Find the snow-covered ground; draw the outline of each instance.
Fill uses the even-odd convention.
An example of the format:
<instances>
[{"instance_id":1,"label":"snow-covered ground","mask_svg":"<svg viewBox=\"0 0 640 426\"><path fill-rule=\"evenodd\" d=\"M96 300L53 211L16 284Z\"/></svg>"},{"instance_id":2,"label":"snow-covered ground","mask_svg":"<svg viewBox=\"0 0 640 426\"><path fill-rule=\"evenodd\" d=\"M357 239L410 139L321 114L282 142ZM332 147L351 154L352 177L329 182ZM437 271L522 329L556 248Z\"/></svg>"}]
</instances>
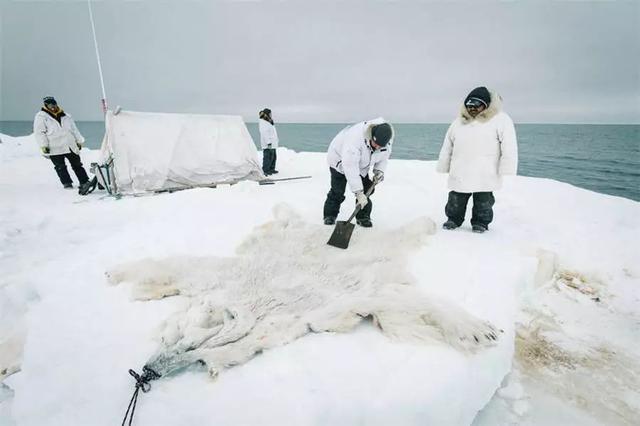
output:
<instances>
[{"instance_id":1,"label":"snow-covered ground","mask_svg":"<svg viewBox=\"0 0 640 426\"><path fill-rule=\"evenodd\" d=\"M595 193L551 180L514 177L496 194L495 221L486 235L471 234L468 224L456 231L438 231L417 248L409 251L406 268L420 292L456 305L504 330L496 346L473 352L461 352L438 338L423 344L391 339L366 322L351 332L309 334L287 345L270 349L241 365L222 371L215 381L199 366L158 380L149 393L140 395L134 424L176 425L181 424L438 424L443 425L546 424L634 424L640 416L640 203ZM98 191L84 198L60 187L50 162L39 156L34 139L2 136L0 151L0 373L0 425L109 425L120 422L134 387L128 368L139 369L159 347L157 340L163 321L190 303L184 295L151 301L132 301L132 285L109 286L104 272L130 261L186 256L235 257L242 242L257 241L264 247L277 238L257 227L274 221L274 207L284 204L303 219L306 232L327 240L333 228L319 226L329 179L324 155L278 150L278 177L313 175L310 179L259 186L252 182L152 196L112 199ZM446 196L446 176L437 174L432 162L392 160L385 181L374 195L373 229L356 228L348 253L369 253L375 261L389 234L424 216L441 224ZM97 158L97 152L83 151L85 165ZM348 198L341 213L346 216L353 202ZM279 256L277 251L264 250L259 256Z\"/></svg>"}]
</instances>

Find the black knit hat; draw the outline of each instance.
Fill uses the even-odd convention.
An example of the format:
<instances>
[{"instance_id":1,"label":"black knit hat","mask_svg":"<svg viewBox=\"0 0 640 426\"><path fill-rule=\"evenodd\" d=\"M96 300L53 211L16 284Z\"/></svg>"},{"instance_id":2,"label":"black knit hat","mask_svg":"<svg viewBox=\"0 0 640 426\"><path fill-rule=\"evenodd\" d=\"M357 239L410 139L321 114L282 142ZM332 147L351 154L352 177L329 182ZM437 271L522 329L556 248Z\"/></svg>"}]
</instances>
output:
<instances>
[{"instance_id":1,"label":"black knit hat","mask_svg":"<svg viewBox=\"0 0 640 426\"><path fill-rule=\"evenodd\" d=\"M486 109L490 105L491 101L491 96L489 91L486 87L482 86L474 89L469 93L465 99L464 104L466 107L468 103L470 104L474 103L473 101L479 102L485 106Z\"/></svg>"},{"instance_id":2,"label":"black knit hat","mask_svg":"<svg viewBox=\"0 0 640 426\"><path fill-rule=\"evenodd\" d=\"M259 112L259 118L268 122L272 124L273 125L274 123L272 118L271 117L271 111L269 108L265 108Z\"/></svg>"},{"instance_id":3,"label":"black knit hat","mask_svg":"<svg viewBox=\"0 0 640 426\"><path fill-rule=\"evenodd\" d=\"M43 98L43 102L46 106L48 104L57 105L57 102L54 97L50 96L47 96Z\"/></svg>"},{"instance_id":4,"label":"black knit hat","mask_svg":"<svg viewBox=\"0 0 640 426\"><path fill-rule=\"evenodd\" d=\"M378 125L373 126L371 133L373 141L378 145L383 147L387 145L391 139L393 133L390 124L386 123L383 123Z\"/></svg>"}]
</instances>

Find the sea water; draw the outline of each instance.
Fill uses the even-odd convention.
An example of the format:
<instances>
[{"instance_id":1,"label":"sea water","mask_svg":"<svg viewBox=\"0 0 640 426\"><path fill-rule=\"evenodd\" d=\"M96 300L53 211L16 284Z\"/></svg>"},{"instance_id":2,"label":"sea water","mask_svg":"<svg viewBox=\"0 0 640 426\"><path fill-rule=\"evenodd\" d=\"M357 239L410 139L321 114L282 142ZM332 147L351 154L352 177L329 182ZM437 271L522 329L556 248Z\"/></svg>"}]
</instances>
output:
<instances>
[{"instance_id":1,"label":"sea water","mask_svg":"<svg viewBox=\"0 0 640 426\"><path fill-rule=\"evenodd\" d=\"M519 175L554 179L595 191L640 201L640 125L543 124L516 124L519 152ZM432 161L437 159L448 124L422 124L395 124L396 134L392 158L425 160ZM276 123L281 145L296 151L325 152L331 140L346 124L300 124ZM87 140L87 147L99 148L104 132L104 124L100 122L78 122L78 127ZM0 125L0 133L16 136L29 135L32 131L32 123L24 121L2 121ZM259 146L259 135L256 123L246 123L255 143Z\"/></svg>"}]
</instances>

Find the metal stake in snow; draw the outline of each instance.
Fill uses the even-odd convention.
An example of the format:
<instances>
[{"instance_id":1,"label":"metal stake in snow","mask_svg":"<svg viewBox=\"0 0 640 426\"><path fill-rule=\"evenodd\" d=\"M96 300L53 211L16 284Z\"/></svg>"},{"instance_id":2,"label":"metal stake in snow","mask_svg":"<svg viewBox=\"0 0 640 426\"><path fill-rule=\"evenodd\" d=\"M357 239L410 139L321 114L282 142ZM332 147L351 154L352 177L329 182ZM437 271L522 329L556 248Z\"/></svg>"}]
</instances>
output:
<instances>
[{"instance_id":1,"label":"metal stake in snow","mask_svg":"<svg viewBox=\"0 0 640 426\"><path fill-rule=\"evenodd\" d=\"M99 74L101 85L102 93L102 97L101 101L103 113L106 114L107 108L107 100L103 76L101 63L98 46L93 15L92 13L91 0L87 0L88 7L93 36L96 56L97 60Z\"/></svg>"}]
</instances>

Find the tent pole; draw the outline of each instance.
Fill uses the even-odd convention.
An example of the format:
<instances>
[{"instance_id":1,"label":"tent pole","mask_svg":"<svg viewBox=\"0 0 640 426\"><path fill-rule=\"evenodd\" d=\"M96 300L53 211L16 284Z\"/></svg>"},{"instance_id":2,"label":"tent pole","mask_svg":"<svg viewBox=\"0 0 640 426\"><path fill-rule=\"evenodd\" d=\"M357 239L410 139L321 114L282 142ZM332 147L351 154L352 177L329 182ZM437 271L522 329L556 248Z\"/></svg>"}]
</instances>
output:
<instances>
[{"instance_id":1,"label":"tent pole","mask_svg":"<svg viewBox=\"0 0 640 426\"><path fill-rule=\"evenodd\" d=\"M91 24L94 43L95 51L97 62L102 92L102 96L101 103L103 114L106 114L108 107L103 75L98 45L95 28L95 25L92 11L91 0L87 0L88 7L90 20Z\"/></svg>"}]
</instances>

